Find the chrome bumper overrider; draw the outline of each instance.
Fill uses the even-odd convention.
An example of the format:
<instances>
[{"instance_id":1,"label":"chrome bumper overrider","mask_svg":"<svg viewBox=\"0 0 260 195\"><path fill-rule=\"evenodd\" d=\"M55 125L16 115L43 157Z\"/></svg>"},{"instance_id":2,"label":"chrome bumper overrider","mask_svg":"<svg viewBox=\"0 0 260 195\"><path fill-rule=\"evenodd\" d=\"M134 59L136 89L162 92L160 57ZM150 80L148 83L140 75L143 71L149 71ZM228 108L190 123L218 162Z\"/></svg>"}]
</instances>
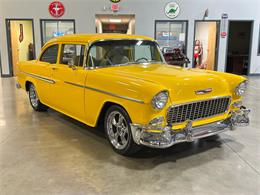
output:
<instances>
[{"instance_id":1,"label":"chrome bumper overrider","mask_svg":"<svg viewBox=\"0 0 260 195\"><path fill-rule=\"evenodd\" d=\"M192 127L192 121L186 121L186 125L184 129L174 130L169 126L159 126L145 125L131 124L132 135L134 140L137 144L155 148L165 148L170 147L175 144L183 142L191 142L198 139L218 134L223 132L227 130L234 130L236 126L245 126L249 125L249 119L248 115L251 110L244 108L246 107L242 107L238 110L231 112L231 117L221 121L200 126Z\"/></svg>"}]
</instances>

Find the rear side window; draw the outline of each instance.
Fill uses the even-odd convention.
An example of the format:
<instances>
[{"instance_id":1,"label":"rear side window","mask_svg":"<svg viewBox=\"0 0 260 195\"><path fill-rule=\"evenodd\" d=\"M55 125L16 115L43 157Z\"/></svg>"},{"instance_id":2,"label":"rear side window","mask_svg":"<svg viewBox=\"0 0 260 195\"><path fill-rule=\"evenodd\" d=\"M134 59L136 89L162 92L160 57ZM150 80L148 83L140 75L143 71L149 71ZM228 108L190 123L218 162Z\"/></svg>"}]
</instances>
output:
<instances>
[{"instance_id":1,"label":"rear side window","mask_svg":"<svg viewBox=\"0 0 260 195\"><path fill-rule=\"evenodd\" d=\"M53 45L47 48L43 53L40 59L40 61L45 62L49 62L47 63L53 64L57 63L58 49L58 45L56 44L57 45Z\"/></svg>"},{"instance_id":2,"label":"rear side window","mask_svg":"<svg viewBox=\"0 0 260 195\"><path fill-rule=\"evenodd\" d=\"M79 66L83 66L84 57L84 53L85 47L84 45L68 44L64 44L63 46L62 44L62 53L60 63L66 65L72 65Z\"/></svg>"}]
</instances>

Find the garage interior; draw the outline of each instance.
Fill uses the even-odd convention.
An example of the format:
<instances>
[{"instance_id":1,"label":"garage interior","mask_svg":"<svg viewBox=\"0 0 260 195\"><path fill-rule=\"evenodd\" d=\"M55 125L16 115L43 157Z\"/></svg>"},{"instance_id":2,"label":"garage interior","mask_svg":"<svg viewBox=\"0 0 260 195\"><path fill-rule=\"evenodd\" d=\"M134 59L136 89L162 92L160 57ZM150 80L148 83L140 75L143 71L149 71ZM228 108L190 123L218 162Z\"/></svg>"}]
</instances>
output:
<instances>
[{"instance_id":1,"label":"garage interior","mask_svg":"<svg viewBox=\"0 0 260 195\"><path fill-rule=\"evenodd\" d=\"M177 192L177 194L255 194L249 192L260 192L260 154L259 150L260 136L260 126L259 122L260 108L260 79L252 76L245 99L246 105L252 109L250 126L227 132L211 138L202 139L193 143L187 143L179 144L165 150L146 149L142 151L134 158L127 158L115 153L106 141L102 131L91 128L53 110L46 112L36 112L30 107L25 91L15 89L15 78L0 78L0 165L1 169L0 186L0 194L17 194L19 188L19 194L171 194Z\"/></svg>"},{"instance_id":2,"label":"garage interior","mask_svg":"<svg viewBox=\"0 0 260 195\"><path fill-rule=\"evenodd\" d=\"M74 1L64 0L0 0L0 195L151 195L260 195L260 24L260 0L217 0L213 1L199 0L195 1L187 0L78 0ZM133 112L137 119L147 118L145 125L161 125L160 120L168 127L173 124L168 122L170 108L181 108L171 112L173 116L184 116L182 132L187 142L177 144L165 149L158 149L145 147L132 156L124 156L116 152L106 134L108 125L94 128L50 108L45 112L36 112L32 107L29 96L30 87L32 77L49 85L60 83L55 89L44 88L43 92L51 95L53 99L74 110L73 114L94 116L93 110L86 106L86 97L90 97L100 103L100 93L108 99L119 98L124 102L139 103ZM208 111L212 113L216 120L206 116L204 122L211 127L217 123L223 123L221 116L213 113L221 104L215 103L224 93L228 108L250 109L249 117L250 121L249 125L190 142L194 132L191 128L197 122L201 122L199 116L196 120L191 116ZM50 52L50 57L55 56L56 64L46 61L39 66L49 69L45 73L22 70L17 64L22 61L41 59L44 45L52 39L77 34L94 34L115 33L107 40L108 44L103 53L102 48L94 50L90 44L81 38L59 42L60 46ZM159 67L160 61L149 59L138 63L138 56L150 57L150 53L137 50L131 54L129 44L119 45L118 50L109 49L111 45L115 45L111 39L117 34L146 36L153 39L158 43L159 57L168 64L178 66L172 67L178 74ZM172 94L165 110L156 110L153 101L160 92ZM243 106L236 96L239 86L235 86L236 82L244 76L248 81L248 86L239 90L247 89L242 98ZM107 74L111 79L105 79L106 68L93 65L114 61L109 58L118 58L119 63L115 63L116 68ZM24 75L31 76L31 80L23 84L19 83L20 71ZM137 58L132 62L116 57L113 53ZM127 94L117 93L120 87L111 87L114 83L120 84ZM226 79L220 78L217 73L232 73ZM107 117L105 110L100 116L104 116L99 122L105 124ZM142 121L133 122L132 117L128 117L132 124L143 126ZM143 107L153 117L141 115ZM135 44L140 46L144 43L143 38L138 38ZM95 72L101 71L100 78L84 70ZM34 68L41 64L36 62L25 64ZM200 104L213 99L211 109L204 109L211 103ZM72 89L79 89L68 92L68 88L58 88L63 84ZM149 87L142 87L139 94L138 89L145 82L149 83ZM225 118L234 114L224 109ZM165 85L170 87L157 92L156 89ZM190 100L194 94L199 95L185 104L184 99ZM207 126L203 128L211 133L215 131ZM16 89L24 86L28 87L28 92L22 89ZM193 111L195 103L201 108ZM129 66L143 66L133 70ZM97 92L90 96L87 90ZM34 98L42 92L35 91ZM185 114L175 114L186 109ZM70 71L64 72L63 65ZM171 141L176 141L178 137L174 136ZM106 43L106 37L99 41ZM154 97L147 97L155 91ZM192 90L192 86L197 86L196 90ZM88 105L95 105L92 100ZM129 104L131 108L137 104ZM231 121L225 120L229 126ZM144 49L151 48L148 44ZM106 91L102 86L109 87ZM119 75L118 81L114 75ZM186 113L192 113L188 118ZM228 85L233 86L234 92ZM106 108L110 107L111 100ZM172 85L180 87L175 89ZM154 80L158 77L158 83ZM214 86L209 85L214 82Z\"/></svg>"},{"instance_id":3,"label":"garage interior","mask_svg":"<svg viewBox=\"0 0 260 195\"><path fill-rule=\"evenodd\" d=\"M96 33L112 33L131 34L135 34L135 15L131 14L116 14L118 15L112 14L96 14L96 21L95 19L96 27Z\"/></svg>"},{"instance_id":4,"label":"garage interior","mask_svg":"<svg viewBox=\"0 0 260 195\"><path fill-rule=\"evenodd\" d=\"M227 55L227 66L226 71L230 73L242 75L247 75L248 73L249 66L250 62L251 51L252 33L252 25L253 25L252 21L230 21L229 26L228 44Z\"/></svg>"}]
</instances>

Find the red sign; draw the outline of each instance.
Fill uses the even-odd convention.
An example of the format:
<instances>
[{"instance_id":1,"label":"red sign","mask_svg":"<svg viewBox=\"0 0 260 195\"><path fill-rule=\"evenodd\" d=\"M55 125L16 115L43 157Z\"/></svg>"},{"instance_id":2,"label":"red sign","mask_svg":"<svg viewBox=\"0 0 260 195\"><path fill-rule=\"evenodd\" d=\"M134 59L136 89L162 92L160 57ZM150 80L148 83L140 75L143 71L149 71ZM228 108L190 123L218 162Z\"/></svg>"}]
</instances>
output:
<instances>
[{"instance_id":1,"label":"red sign","mask_svg":"<svg viewBox=\"0 0 260 195\"><path fill-rule=\"evenodd\" d=\"M57 1L52 1L54 2L50 3L49 8L49 12L53 17L58 18L64 15L65 11L65 7L64 6L61 2Z\"/></svg>"},{"instance_id":2,"label":"red sign","mask_svg":"<svg viewBox=\"0 0 260 195\"><path fill-rule=\"evenodd\" d=\"M111 5L111 9L114 13L115 12L119 11L119 4L117 3L112 3Z\"/></svg>"},{"instance_id":3,"label":"red sign","mask_svg":"<svg viewBox=\"0 0 260 195\"><path fill-rule=\"evenodd\" d=\"M226 32L221 32L221 37L224 38L228 35L227 34Z\"/></svg>"}]
</instances>

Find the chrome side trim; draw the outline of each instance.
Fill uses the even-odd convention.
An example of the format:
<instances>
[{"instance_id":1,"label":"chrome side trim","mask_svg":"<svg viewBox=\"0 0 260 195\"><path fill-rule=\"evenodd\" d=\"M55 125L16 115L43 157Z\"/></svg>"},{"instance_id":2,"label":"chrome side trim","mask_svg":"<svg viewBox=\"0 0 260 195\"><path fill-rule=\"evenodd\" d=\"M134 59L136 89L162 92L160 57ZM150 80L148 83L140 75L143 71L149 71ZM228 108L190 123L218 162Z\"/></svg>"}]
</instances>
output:
<instances>
[{"instance_id":1,"label":"chrome side trim","mask_svg":"<svg viewBox=\"0 0 260 195\"><path fill-rule=\"evenodd\" d=\"M144 101L129 97L119 95L105 91L95 88L93 88L91 87L78 84L66 81L64 81L64 83L72 85L78 87L87 89L98 92L108 95L123 99L131 101L142 104L144 104Z\"/></svg>"},{"instance_id":2,"label":"chrome side trim","mask_svg":"<svg viewBox=\"0 0 260 195\"><path fill-rule=\"evenodd\" d=\"M66 81L64 81L65 84L69 84L77 87L84 88L86 87L83 85L81 85L74 83Z\"/></svg>"},{"instance_id":3,"label":"chrome side trim","mask_svg":"<svg viewBox=\"0 0 260 195\"><path fill-rule=\"evenodd\" d=\"M54 80L44 77L38 75L25 72L21 71L20 73L24 74L31 77L44 81L51 84L55 84L56 82Z\"/></svg>"},{"instance_id":4,"label":"chrome side trim","mask_svg":"<svg viewBox=\"0 0 260 195\"><path fill-rule=\"evenodd\" d=\"M98 89L86 86L85 86L86 88L91 90L106 94L107 95L113 96L116 97L127 100L135 102L142 104L144 104L144 101L128 97L115 94L108 92Z\"/></svg>"}]
</instances>

